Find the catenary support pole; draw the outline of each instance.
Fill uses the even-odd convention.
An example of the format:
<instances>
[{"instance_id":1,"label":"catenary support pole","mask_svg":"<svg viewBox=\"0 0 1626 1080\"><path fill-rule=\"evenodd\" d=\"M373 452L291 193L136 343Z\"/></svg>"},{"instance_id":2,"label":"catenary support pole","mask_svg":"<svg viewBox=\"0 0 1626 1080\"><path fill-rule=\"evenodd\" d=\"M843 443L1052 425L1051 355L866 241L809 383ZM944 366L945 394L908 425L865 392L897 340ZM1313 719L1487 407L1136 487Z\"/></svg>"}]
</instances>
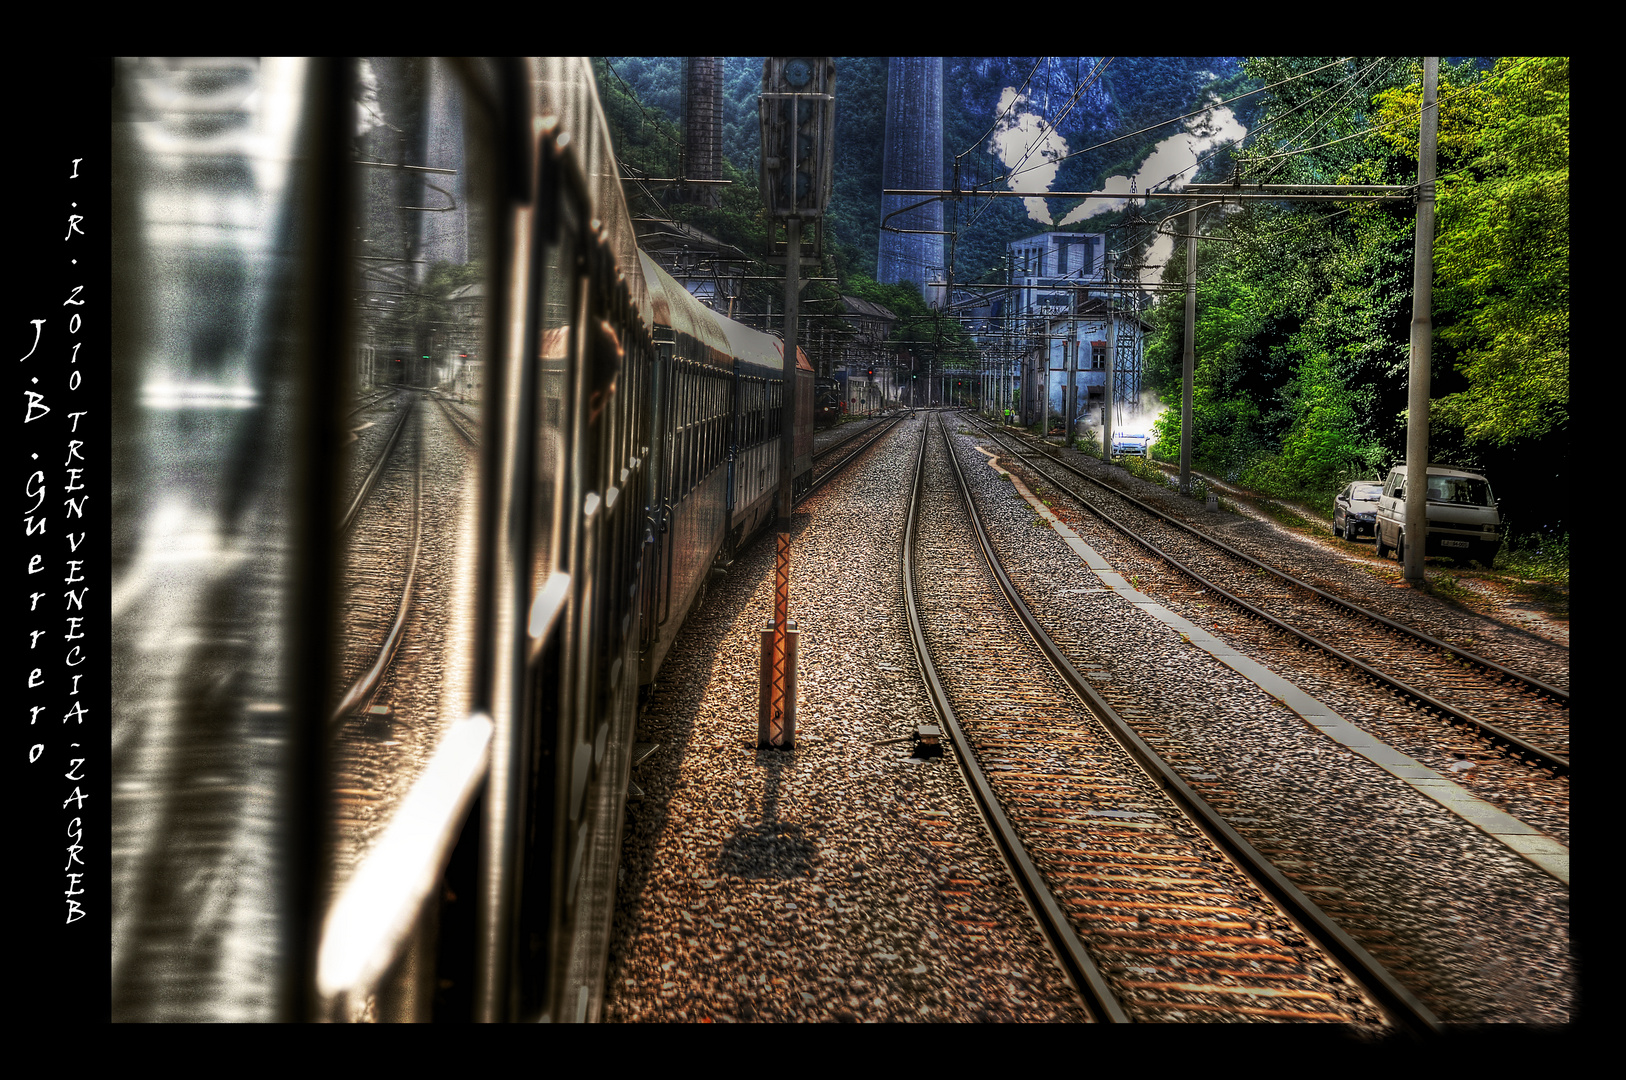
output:
<instances>
[{"instance_id":1,"label":"catenary support pole","mask_svg":"<svg viewBox=\"0 0 1626 1080\"><path fill-rule=\"evenodd\" d=\"M1424 87L1421 111L1414 269L1413 315L1410 328L1410 366L1406 442L1406 492L1404 544L1402 554L1404 578L1409 584L1420 585L1424 580L1424 559L1427 537L1427 468L1429 456L1429 404L1431 384L1431 355L1432 245L1434 233L1435 157L1438 126L1436 104L1439 57L1425 57Z\"/></svg>"},{"instance_id":2,"label":"catenary support pole","mask_svg":"<svg viewBox=\"0 0 1626 1080\"><path fill-rule=\"evenodd\" d=\"M1184 332L1182 375L1181 435L1179 467L1179 484L1181 493L1189 495L1191 490L1191 457L1193 438L1193 391L1195 360L1194 344L1196 303L1197 233L1196 212L1194 208L1187 226Z\"/></svg>"},{"instance_id":3,"label":"catenary support pole","mask_svg":"<svg viewBox=\"0 0 1626 1080\"><path fill-rule=\"evenodd\" d=\"M789 749L794 743L790 706L786 696L789 682L788 663L788 619L789 563L791 544L798 366L797 361L800 278L801 219L793 216L787 219L784 368L778 502L777 549L769 716L765 738L758 741L774 748Z\"/></svg>"}]
</instances>

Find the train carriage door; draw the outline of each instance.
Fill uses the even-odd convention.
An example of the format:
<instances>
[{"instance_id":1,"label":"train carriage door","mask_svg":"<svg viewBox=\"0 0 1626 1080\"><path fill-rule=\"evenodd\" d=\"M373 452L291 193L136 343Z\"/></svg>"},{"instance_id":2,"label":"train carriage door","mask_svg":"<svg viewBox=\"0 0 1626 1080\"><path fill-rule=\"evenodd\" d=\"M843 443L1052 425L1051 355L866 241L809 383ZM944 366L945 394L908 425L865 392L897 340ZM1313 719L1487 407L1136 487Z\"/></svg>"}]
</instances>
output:
<instances>
[{"instance_id":1,"label":"train carriage door","mask_svg":"<svg viewBox=\"0 0 1626 1080\"><path fill-rule=\"evenodd\" d=\"M486 1016L491 1019L595 1020L602 996L604 921L611 910L636 698L644 470L639 454L646 431L640 367L647 359L646 328L631 303L626 266L636 254L618 190L594 188L592 149L544 134L530 264L528 344L516 352L522 411L513 441L515 499L529 503L509 552L514 610L524 616L509 648L506 721L510 738L500 749L504 787L489 819L493 868L522 868L517 889L494 881ZM538 500L536 481L551 481L554 500Z\"/></svg>"},{"instance_id":2,"label":"train carriage door","mask_svg":"<svg viewBox=\"0 0 1626 1080\"><path fill-rule=\"evenodd\" d=\"M597 455L585 442L587 402L584 363L591 339L587 308L586 254L591 246L589 203L569 156L548 132L541 141L528 244L516 247L525 263L515 271L518 310L525 312L525 326L508 358L511 390L505 504L491 509L497 521L506 523L497 581L507 594L493 696L497 733L493 748L493 788L486 819L484 981L479 1015L490 1022L522 1019L547 1010L569 927L557 882L571 846L565 829L571 778L567 748L580 741L574 723L583 691L578 656L591 629L586 618L590 545L584 542L583 505L595 482L590 470Z\"/></svg>"}]
</instances>

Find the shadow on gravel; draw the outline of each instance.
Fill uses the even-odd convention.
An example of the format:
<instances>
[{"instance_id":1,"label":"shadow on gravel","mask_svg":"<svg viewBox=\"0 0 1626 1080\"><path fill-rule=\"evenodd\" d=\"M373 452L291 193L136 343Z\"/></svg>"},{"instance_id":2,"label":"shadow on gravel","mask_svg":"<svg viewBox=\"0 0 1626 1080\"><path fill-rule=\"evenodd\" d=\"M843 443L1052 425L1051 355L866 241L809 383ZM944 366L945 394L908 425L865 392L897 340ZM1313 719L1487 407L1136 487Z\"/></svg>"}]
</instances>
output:
<instances>
[{"instance_id":1,"label":"shadow on gravel","mask_svg":"<svg viewBox=\"0 0 1626 1080\"><path fill-rule=\"evenodd\" d=\"M713 865L718 874L747 879L791 879L809 875L818 851L814 842L806 836L801 826L780 822L777 818L778 795L783 771L788 763L776 751L758 751L757 758L765 773L761 823L741 826L723 845L719 857Z\"/></svg>"},{"instance_id":2,"label":"shadow on gravel","mask_svg":"<svg viewBox=\"0 0 1626 1080\"><path fill-rule=\"evenodd\" d=\"M743 826L725 842L714 867L718 874L747 879L769 879L786 880L810 875L817 848L798 825L773 822L759 824Z\"/></svg>"}]
</instances>

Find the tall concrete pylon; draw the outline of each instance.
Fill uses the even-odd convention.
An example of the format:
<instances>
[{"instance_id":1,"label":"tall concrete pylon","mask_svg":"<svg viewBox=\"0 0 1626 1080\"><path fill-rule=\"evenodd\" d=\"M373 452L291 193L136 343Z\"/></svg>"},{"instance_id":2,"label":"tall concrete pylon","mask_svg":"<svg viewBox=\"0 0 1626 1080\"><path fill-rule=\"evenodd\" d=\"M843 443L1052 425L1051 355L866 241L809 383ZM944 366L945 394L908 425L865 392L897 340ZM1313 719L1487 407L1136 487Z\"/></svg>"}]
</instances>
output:
<instances>
[{"instance_id":1,"label":"tall concrete pylon","mask_svg":"<svg viewBox=\"0 0 1626 1080\"><path fill-rule=\"evenodd\" d=\"M722 57L685 57L683 109L686 171L689 180L722 180L722 122L723 118ZM714 208L721 204L721 189L714 184L697 185L687 193L687 201Z\"/></svg>"},{"instance_id":2,"label":"tall concrete pylon","mask_svg":"<svg viewBox=\"0 0 1626 1080\"><path fill-rule=\"evenodd\" d=\"M882 189L940 189L943 185L943 62L941 57L889 57L886 123ZM927 289L925 282L942 279L945 268L943 235L889 232L882 229L879 240L877 276L880 283L916 282L928 302L940 301L942 289ZM943 203L939 200L887 219L888 214L922 200L883 195L882 217L891 229L943 230Z\"/></svg>"}]
</instances>

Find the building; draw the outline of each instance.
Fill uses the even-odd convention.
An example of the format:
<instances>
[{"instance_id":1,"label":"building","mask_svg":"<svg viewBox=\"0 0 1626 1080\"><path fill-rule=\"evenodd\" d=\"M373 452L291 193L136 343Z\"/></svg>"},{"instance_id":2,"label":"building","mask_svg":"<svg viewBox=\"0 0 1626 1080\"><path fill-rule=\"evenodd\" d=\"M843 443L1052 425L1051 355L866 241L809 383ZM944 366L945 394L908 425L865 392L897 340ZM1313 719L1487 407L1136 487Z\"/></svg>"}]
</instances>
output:
<instances>
[{"instance_id":1,"label":"building","mask_svg":"<svg viewBox=\"0 0 1626 1080\"><path fill-rule=\"evenodd\" d=\"M1073 416L1099 426L1111 368L1113 397L1122 406L1137 407L1142 387L1141 364L1146 326L1122 299L1114 306L1106 234L1047 232L1008 243L1010 259L1010 301L1001 324L1005 348L997 363L988 364L983 379L998 399L1020 387L1021 421L1026 426L1066 414L1074 401Z\"/></svg>"},{"instance_id":2,"label":"building","mask_svg":"<svg viewBox=\"0 0 1626 1080\"><path fill-rule=\"evenodd\" d=\"M1049 232L1011 242L1007 245L1010 255L1011 283L1015 290L1012 307L1015 314L1058 315L1070 313L1073 298L1101 293L1106 283L1105 268L1106 234Z\"/></svg>"},{"instance_id":3,"label":"building","mask_svg":"<svg viewBox=\"0 0 1626 1080\"><path fill-rule=\"evenodd\" d=\"M849 414L874 412L898 400L902 385L912 372L900 362L898 353L888 348L887 343L899 318L885 306L844 294L841 298L844 319L854 330L841 349L840 364L833 375L843 385Z\"/></svg>"}]
</instances>

